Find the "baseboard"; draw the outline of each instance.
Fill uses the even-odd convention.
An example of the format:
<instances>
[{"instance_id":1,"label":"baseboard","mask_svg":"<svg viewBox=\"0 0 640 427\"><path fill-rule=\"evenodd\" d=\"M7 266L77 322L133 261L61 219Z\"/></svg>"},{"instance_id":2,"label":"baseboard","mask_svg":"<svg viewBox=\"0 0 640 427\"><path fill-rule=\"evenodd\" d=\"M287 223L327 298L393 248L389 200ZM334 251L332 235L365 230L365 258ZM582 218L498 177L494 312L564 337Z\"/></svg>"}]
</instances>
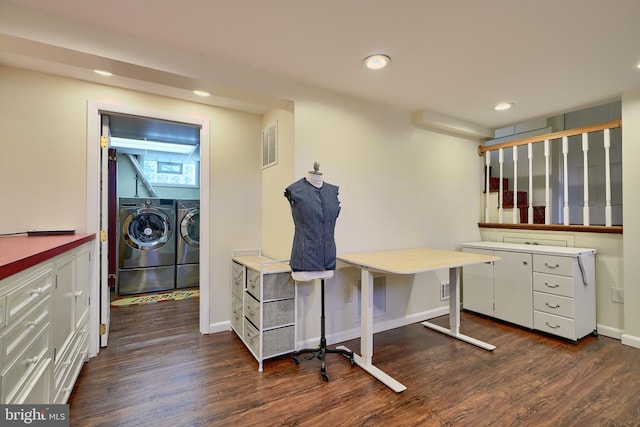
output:
<instances>
[{"instance_id":1,"label":"baseboard","mask_svg":"<svg viewBox=\"0 0 640 427\"><path fill-rule=\"evenodd\" d=\"M229 321L222 321L224 322L213 323L209 325L209 333L215 333L229 331L231 330L231 322Z\"/></svg>"},{"instance_id":2,"label":"baseboard","mask_svg":"<svg viewBox=\"0 0 640 427\"><path fill-rule=\"evenodd\" d=\"M374 318L374 333L382 332L415 323L423 322L427 320L449 314L449 307L446 306L414 314L399 318L378 321ZM358 338L360 338L361 330L359 326L355 328L326 335L327 343L330 345ZM304 340L303 342L298 342L297 348L312 348L318 345L320 338L319 336Z\"/></svg>"},{"instance_id":3,"label":"baseboard","mask_svg":"<svg viewBox=\"0 0 640 427\"><path fill-rule=\"evenodd\" d=\"M602 335L607 337L616 339L620 340L624 332L624 331L619 329L599 324L597 326L597 331L599 335Z\"/></svg>"},{"instance_id":4,"label":"baseboard","mask_svg":"<svg viewBox=\"0 0 640 427\"><path fill-rule=\"evenodd\" d=\"M640 337L630 335L626 334L622 334L621 339L622 344L630 346L637 348L640 348Z\"/></svg>"}]
</instances>

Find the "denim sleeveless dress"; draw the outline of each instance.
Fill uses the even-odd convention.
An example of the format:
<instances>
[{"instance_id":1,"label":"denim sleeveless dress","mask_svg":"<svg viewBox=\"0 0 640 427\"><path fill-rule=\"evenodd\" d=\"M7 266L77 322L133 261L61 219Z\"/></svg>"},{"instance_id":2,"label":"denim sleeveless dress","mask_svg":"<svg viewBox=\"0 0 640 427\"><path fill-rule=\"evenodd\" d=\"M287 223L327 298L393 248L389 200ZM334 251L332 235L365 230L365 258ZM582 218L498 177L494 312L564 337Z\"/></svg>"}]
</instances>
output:
<instances>
[{"instance_id":1,"label":"denim sleeveless dress","mask_svg":"<svg viewBox=\"0 0 640 427\"><path fill-rule=\"evenodd\" d=\"M335 224L340 211L338 196L339 187L325 182L319 189L312 185L303 177L286 188L284 195L288 199L291 206L295 229L294 237L290 261L290 265L293 271L312 271L335 270L336 264L336 247L334 237Z\"/></svg>"}]
</instances>

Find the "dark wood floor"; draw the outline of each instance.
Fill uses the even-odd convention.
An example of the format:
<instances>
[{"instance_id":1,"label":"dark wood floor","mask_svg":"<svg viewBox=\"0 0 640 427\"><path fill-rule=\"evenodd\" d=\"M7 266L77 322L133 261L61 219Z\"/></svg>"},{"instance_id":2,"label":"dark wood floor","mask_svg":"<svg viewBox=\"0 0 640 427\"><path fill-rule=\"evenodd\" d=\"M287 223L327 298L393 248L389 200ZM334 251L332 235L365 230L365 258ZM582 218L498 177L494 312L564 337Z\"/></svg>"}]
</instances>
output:
<instances>
[{"instance_id":1,"label":"dark wood floor","mask_svg":"<svg viewBox=\"0 0 640 427\"><path fill-rule=\"evenodd\" d=\"M264 372L258 372L255 360L232 331L202 336L198 331L198 299L113 309L110 344L85 365L70 399L71 426L339 426L640 426L640 350L625 346L615 339L590 336L574 344L468 313L462 313L462 330L469 335L497 345L497 350L489 352L461 342L415 324L375 335L375 364L407 386L407 391L396 394L342 356L332 355L328 361L329 383L320 380L318 360L293 363L289 356L266 362ZM359 350L359 339L345 344ZM434 321L446 325L447 316Z\"/></svg>"}]
</instances>

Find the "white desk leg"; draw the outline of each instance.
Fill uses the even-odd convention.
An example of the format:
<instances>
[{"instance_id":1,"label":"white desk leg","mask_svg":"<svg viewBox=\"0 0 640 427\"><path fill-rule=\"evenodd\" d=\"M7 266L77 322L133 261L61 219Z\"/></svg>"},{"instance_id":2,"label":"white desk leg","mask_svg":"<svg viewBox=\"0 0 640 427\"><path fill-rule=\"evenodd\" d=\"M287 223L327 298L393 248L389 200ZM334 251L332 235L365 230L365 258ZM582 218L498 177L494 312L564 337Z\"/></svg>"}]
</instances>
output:
<instances>
[{"instance_id":1,"label":"white desk leg","mask_svg":"<svg viewBox=\"0 0 640 427\"><path fill-rule=\"evenodd\" d=\"M403 391L407 388L402 384L372 364L373 352L373 275L367 270L363 268L361 271L361 355L354 354L354 359L356 364L393 390L398 393ZM336 348L350 350L342 345Z\"/></svg>"},{"instance_id":2,"label":"white desk leg","mask_svg":"<svg viewBox=\"0 0 640 427\"><path fill-rule=\"evenodd\" d=\"M449 315L450 330L452 333L457 335L459 332L460 324L459 279L459 268L453 267L449 269L449 282L450 286L449 303L450 308Z\"/></svg>"},{"instance_id":3,"label":"white desk leg","mask_svg":"<svg viewBox=\"0 0 640 427\"><path fill-rule=\"evenodd\" d=\"M460 304L459 281L459 271L460 267L454 267L449 270L450 287L449 306L449 329L440 326L429 322L422 322L424 326L442 333L451 336L460 340L490 351L495 349L495 346L465 335L459 332L460 326Z\"/></svg>"},{"instance_id":4,"label":"white desk leg","mask_svg":"<svg viewBox=\"0 0 640 427\"><path fill-rule=\"evenodd\" d=\"M373 285L374 281L371 272L363 268L361 271L361 356L366 364L372 364L373 350Z\"/></svg>"}]
</instances>

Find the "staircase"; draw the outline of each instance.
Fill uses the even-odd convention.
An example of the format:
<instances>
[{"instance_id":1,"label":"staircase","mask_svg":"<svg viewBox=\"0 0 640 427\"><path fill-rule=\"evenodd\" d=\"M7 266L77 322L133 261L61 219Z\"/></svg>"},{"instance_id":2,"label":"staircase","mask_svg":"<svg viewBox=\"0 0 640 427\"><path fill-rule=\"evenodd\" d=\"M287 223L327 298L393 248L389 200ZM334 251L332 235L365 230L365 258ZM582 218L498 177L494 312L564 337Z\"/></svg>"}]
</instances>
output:
<instances>
[{"instance_id":1,"label":"staircase","mask_svg":"<svg viewBox=\"0 0 640 427\"><path fill-rule=\"evenodd\" d=\"M502 223L510 224L513 223L513 209L519 209L516 218L517 223L528 224L528 210L527 191L517 191L514 205L514 191L509 190L509 180L503 177L503 214ZM499 187L500 179L497 177L489 177L489 222L495 223L499 223ZM545 220L545 206L533 206L533 224L544 224ZM483 209L486 202L486 195L483 199Z\"/></svg>"}]
</instances>

